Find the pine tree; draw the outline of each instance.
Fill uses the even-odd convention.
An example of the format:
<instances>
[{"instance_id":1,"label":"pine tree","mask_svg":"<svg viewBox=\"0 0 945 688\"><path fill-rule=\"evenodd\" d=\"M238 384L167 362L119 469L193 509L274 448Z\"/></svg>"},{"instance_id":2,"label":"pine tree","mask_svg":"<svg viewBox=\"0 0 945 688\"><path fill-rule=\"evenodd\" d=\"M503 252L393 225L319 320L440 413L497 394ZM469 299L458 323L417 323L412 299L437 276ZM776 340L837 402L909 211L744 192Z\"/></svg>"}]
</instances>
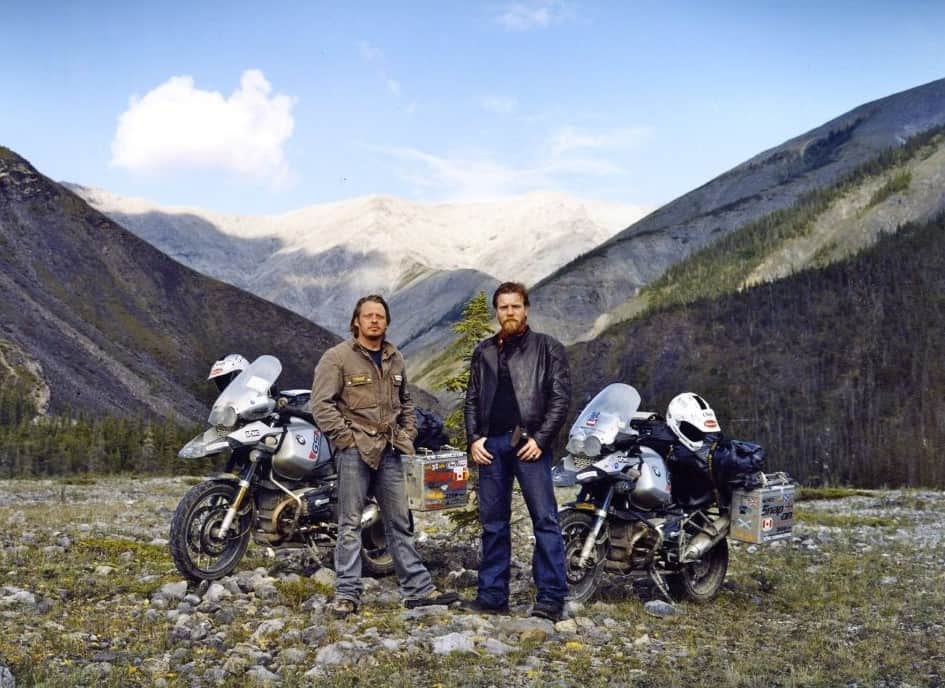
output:
<instances>
[{"instance_id":1,"label":"pine tree","mask_svg":"<svg viewBox=\"0 0 945 688\"><path fill-rule=\"evenodd\" d=\"M442 387L450 392L459 393L462 397L446 418L444 424L452 445L466 447L464 412L464 397L468 387L470 371L469 366L473 351L479 342L493 332L493 317L485 292L480 292L466 303L461 320L454 324L452 329L459 335L450 348L453 359L462 362L461 369L443 383ZM477 479L478 472L471 469L468 483L471 496L469 508L461 510L454 510L449 513L449 519L458 529L471 527L478 523Z\"/></svg>"},{"instance_id":2,"label":"pine tree","mask_svg":"<svg viewBox=\"0 0 945 688\"><path fill-rule=\"evenodd\" d=\"M493 332L493 316L485 292L481 291L467 302L463 310L462 319L452 326L453 331L459 335L450 348L454 360L462 361L463 365L460 370L445 381L442 386L446 390L465 396L469 381L469 362L476 345ZM462 447L466 445L463 412L463 399L461 399L445 419L445 426L452 444Z\"/></svg>"}]
</instances>

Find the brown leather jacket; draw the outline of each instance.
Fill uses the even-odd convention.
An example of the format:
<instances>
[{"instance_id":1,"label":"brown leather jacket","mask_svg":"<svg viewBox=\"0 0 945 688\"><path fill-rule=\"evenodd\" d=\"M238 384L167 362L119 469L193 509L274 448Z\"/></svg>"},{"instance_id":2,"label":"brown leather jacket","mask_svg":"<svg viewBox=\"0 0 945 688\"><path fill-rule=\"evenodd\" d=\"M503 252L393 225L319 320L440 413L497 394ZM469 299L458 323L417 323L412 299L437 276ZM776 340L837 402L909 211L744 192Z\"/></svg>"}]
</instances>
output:
<instances>
[{"instance_id":1,"label":"brown leather jacket","mask_svg":"<svg viewBox=\"0 0 945 688\"><path fill-rule=\"evenodd\" d=\"M364 461L373 468L378 468L384 450L388 443L403 454L413 454L416 429L414 406L408 391L403 357L393 344L385 341L382 348L382 370L378 371L368 351L353 339L338 344L324 353L315 368L311 401L312 413L319 428L328 435L335 450L356 447Z\"/></svg>"}]
</instances>

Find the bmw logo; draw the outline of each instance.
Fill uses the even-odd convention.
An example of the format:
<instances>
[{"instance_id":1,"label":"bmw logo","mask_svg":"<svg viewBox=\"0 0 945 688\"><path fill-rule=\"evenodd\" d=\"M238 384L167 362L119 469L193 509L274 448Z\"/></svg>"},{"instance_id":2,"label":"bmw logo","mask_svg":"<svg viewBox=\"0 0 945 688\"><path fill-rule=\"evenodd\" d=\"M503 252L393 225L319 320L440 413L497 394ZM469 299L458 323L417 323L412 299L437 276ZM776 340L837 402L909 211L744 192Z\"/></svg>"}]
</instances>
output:
<instances>
[{"instance_id":1,"label":"bmw logo","mask_svg":"<svg viewBox=\"0 0 945 688\"><path fill-rule=\"evenodd\" d=\"M304 436L300 434L296 434L295 437L296 440L299 444L304 446L306 444L306 440Z\"/></svg>"}]
</instances>

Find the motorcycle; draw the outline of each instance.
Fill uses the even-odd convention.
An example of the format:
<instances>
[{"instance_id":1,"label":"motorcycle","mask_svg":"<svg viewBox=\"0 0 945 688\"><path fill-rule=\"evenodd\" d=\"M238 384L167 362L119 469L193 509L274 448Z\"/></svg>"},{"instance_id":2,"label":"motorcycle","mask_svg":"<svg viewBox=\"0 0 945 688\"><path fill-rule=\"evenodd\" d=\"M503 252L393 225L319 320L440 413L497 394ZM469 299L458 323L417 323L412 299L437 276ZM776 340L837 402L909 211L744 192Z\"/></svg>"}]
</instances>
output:
<instances>
[{"instance_id":1,"label":"motorcycle","mask_svg":"<svg viewBox=\"0 0 945 688\"><path fill-rule=\"evenodd\" d=\"M214 402L208 420L212 427L194 438L179 451L179 458L190 460L226 457L226 470L190 488L177 505L170 524L169 546L176 568L186 578L194 582L218 579L232 573L244 555L251 540L269 548L308 548L316 558L335 545L337 534L337 476L329 442L304 407L310 393L306 390L285 391L274 398L272 389L283 367L274 356L262 355L230 382ZM362 562L366 573L379 576L393 572L393 560L386 548L384 529L377 503L372 499L366 503L362 516Z\"/></svg>"},{"instance_id":2,"label":"motorcycle","mask_svg":"<svg viewBox=\"0 0 945 688\"><path fill-rule=\"evenodd\" d=\"M631 578L650 578L667 600L709 601L717 595L725 579L729 558L727 538L730 531L730 515L711 491L699 502L682 506L674 502L666 456L665 425L657 414L638 411L641 399L634 387L616 382L604 388L585 407L572 426L562 466L580 487L576 500L560 506L559 517L564 540L566 571L570 599L583 603L594 594L603 571Z\"/></svg>"}]
</instances>

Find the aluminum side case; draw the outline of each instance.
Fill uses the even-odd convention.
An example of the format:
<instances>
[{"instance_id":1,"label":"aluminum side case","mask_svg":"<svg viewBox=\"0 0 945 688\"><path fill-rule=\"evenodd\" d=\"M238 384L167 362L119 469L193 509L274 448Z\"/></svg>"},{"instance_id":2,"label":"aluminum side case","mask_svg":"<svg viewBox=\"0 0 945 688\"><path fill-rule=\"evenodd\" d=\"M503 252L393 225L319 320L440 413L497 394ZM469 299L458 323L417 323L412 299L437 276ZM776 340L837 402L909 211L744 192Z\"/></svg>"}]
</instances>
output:
<instances>
[{"instance_id":1,"label":"aluminum side case","mask_svg":"<svg viewBox=\"0 0 945 688\"><path fill-rule=\"evenodd\" d=\"M456 450L449 450L413 455L402 455L402 461L409 509L416 511L431 511L465 507L467 503L468 493L468 458L466 453Z\"/></svg>"},{"instance_id":2,"label":"aluminum side case","mask_svg":"<svg viewBox=\"0 0 945 688\"><path fill-rule=\"evenodd\" d=\"M769 484L749 491L738 489L733 491L730 510L731 526L729 537L746 543L761 544L791 537L794 519L795 485L772 476Z\"/></svg>"}]
</instances>

